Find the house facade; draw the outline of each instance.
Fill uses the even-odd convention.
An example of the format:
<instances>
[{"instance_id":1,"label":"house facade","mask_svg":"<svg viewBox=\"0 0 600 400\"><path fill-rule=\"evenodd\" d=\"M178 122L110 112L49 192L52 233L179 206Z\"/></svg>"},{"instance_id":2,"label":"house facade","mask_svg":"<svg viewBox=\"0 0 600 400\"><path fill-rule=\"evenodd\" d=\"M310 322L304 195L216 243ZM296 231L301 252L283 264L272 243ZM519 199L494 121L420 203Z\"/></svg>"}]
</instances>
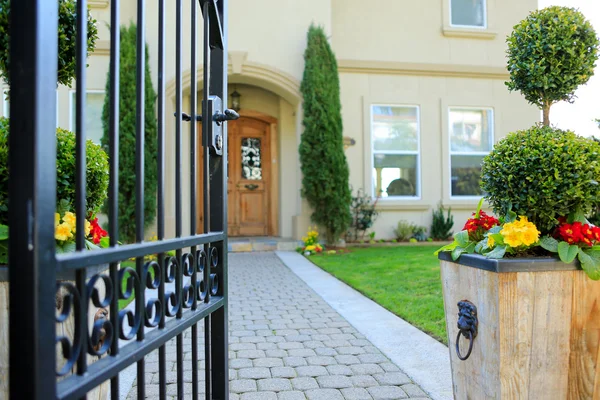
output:
<instances>
[{"instance_id":1,"label":"house facade","mask_svg":"<svg viewBox=\"0 0 600 400\"><path fill-rule=\"evenodd\" d=\"M301 238L310 224L310 209L301 196L301 176L298 151L302 129L302 100L299 88L302 79L307 29L313 23L324 27L338 61L346 155L350 169L350 183L354 190L362 189L378 199L379 216L372 229L378 238L391 238L399 219L428 227L438 203L451 208L457 231L482 197L478 185L481 160L497 141L513 130L527 128L539 120L539 111L528 104L519 93L510 93L506 87L505 39L516 23L537 7L537 0L376 0L369 2L354 0L229 0L229 94L239 94L241 119L229 123L229 230L231 236L272 236ZM87 136L98 143L102 134L101 115L110 54L109 37L110 6L108 0L89 0L92 14L98 21L99 38L96 51L90 56L87 80ZM166 91L167 138L166 203L167 233L174 236L175 136L175 0L167 0ZM202 99L202 66L193 70L190 63L190 2L184 2L183 59L184 112L189 112L189 83L194 73L198 80L198 99ZM157 85L158 9L155 2L148 2L146 38L149 48L153 84ZM74 128L74 88L58 87L57 127ZM121 18L123 25L136 20L136 2L121 2ZM188 171L184 171L184 221L189 221L189 196ZM189 122L182 123L184 141L189 141ZM185 170L191 164L187 150L182 161ZM202 212L198 212L198 226L202 226ZM7 113L9 106L6 100L2 112Z\"/></svg>"}]
</instances>

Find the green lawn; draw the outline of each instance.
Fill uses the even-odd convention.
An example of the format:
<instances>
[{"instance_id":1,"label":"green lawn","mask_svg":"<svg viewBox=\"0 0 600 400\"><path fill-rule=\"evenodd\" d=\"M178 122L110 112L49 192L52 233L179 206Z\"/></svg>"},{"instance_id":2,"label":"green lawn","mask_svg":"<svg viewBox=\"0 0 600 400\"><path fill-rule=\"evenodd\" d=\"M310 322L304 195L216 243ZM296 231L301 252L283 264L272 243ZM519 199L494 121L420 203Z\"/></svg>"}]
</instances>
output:
<instances>
[{"instance_id":1,"label":"green lawn","mask_svg":"<svg viewBox=\"0 0 600 400\"><path fill-rule=\"evenodd\" d=\"M373 300L385 308L447 345L439 262L433 254L440 245L416 245L410 246L360 248L351 248L349 253L330 255L318 255L309 257L309 260Z\"/></svg>"}]
</instances>

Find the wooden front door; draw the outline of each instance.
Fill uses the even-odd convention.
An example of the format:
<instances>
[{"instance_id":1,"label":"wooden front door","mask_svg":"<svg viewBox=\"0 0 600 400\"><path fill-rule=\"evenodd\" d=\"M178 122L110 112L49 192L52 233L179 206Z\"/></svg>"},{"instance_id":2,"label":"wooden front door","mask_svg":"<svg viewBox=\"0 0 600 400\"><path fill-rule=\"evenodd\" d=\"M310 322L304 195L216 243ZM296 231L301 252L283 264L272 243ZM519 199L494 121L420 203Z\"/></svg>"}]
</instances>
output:
<instances>
[{"instance_id":1,"label":"wooden front door","mask_svg":"<svg viewBox=\"0 0 600 400\"><path fill-rule=\"evenodd\" d=\"M274 234L273 229L271 191L273 189L271 165L271 124L255 118L241 116L238 120L228 122L228 232L230 236L268 236ZM201 233L203 228L202 204L198 204L198 210L199 220L197 225ZM198 165L200 174L202 174L202 153L200 152ZM199 185L199 194L202 189L202 184Z\"/></svg>"}]
</instances>

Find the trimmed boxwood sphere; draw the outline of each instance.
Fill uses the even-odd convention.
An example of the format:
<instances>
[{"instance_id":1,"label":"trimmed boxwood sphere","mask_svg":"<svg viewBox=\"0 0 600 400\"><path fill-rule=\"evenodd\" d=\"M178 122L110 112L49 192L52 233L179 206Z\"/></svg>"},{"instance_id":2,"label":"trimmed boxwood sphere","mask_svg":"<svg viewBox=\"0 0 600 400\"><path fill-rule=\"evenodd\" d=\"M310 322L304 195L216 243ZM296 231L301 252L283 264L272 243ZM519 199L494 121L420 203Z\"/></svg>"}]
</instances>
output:
<instances>
[{"instance_id":1,"label":"trimmed boxwood sphere","mask_svg":"<svg viewBox=\"0 0 600 400\"><path fill-rule=\"evenodd\" d=\"M76 0L59 0L58 17L58 63L57 80L59 84L70 86L72 81L75 77L76 71L76 57L77 15ZM10 78L9 74L10 66L10 0L0 0L0 72L6 83L10 84ZM88 54L94 51L98 34L96 23L88 9L87 18L87 29L88 33L87 44L87 48Z\"/></svg>"},{"instance_id":2,"label":"trimmed boxwood sphere","mask_svg":"<svg viewBox=\"0 0 600 400\"><path fill-rule=\"evenodd\" d=\"M484 158L482 169L482 189L487 193L486 198L498 215L505 215L510 208L519 215L525 215L544 233L550 232L555 226L559 217L565 216L578 209L587 213L597 201L600 191L600 186L597 181L600 177L600 145L592 140L578 136L572 132L548 127L535 126L529 129L512 133L495 145L493 151Z\"/></svg>"},{"instance_id":3,"label":"trimmed boxwood sphere","mask_svg":"<svg viewBox=\"0 0 600 400\"><path fill-rule=\"evenodd\" d=\"M71 210L75 211L75 183L76 179L75 158L75 145L76 141L75 134L69 131L58 128L56 132L57 176L57 204L62 199L68 200ZM86 200L87 202L86 209L88 213L97 213L106 199L109 180L108 167L108 156L101 147L88 140L86 144L87 160L86 178L87 186ZM8 166L8 144L9 122L8 118L0 118L0 224L8 224L8 179L9 175Z\"/></svg>"}]
</instances>

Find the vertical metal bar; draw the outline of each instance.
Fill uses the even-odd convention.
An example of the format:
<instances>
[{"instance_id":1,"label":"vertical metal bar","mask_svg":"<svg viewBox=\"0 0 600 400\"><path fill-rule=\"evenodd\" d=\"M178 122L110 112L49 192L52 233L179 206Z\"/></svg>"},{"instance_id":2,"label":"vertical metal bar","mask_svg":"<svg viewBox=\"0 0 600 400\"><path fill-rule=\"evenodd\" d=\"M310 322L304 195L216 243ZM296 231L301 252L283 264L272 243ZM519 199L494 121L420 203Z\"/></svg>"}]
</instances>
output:
<instances>
[{"instance_id":1,"label":"vertical metal bar","mask_svg":"<svg viewBox=\"0 0 600 400\"><path fill-rule=\"evenodd\" d=\"M203 116L202 123L203 155L203 205L204 233L210 233L211 206L210 197L210 145L212 126L212 117L209 113L210 79L211 74L210 57L211 53L210 44L210 30L209 1L205 1L203 5L204 26L203 35L203 95L202 112ZM205 359L205 396L206 400L212 400L212 385L211 370L212 366L211 353L211 316L209 315L204 320L204 337L205 341L204 345ZM204 273L204 279L205 285L210 288L210 250L210 246L205 246L205 250L207 257L207 263ZM210 289L208 289L205 299L205 303L210 300Z\"/></svg>"},{"instance_id":2,"label":"vertical metal bar","mask_svg":"<svg viewBox=\"0 0 600 400\"><path fill-rule=\"evenodd\" d=\"M176 0L176 112L177 112L175 137L176 141L175 146L175 156L176 160L175 171L175 199L176 206L175 215L176 219L175 223L176 237L182 236L182 176L181 172L182 168L182 131L181 127L182 115L182 12L182 0ZM177 395L179 399L184 399L183 352L183 335L179 334L176 339ZM177 272L176 283L176 291L180 307L177 313L177 318L182 318L183 302L182 290L183 270L182 253L181 249L177 249L176 254L179 265Z\"/></svg>"},{"instance_id":3,"label":"vertical metal bar","mask_svg":"<svg viewBox=\"0 0 600 400\"><path fill-rule=\"evenodd\" d=\"M118 245L118 212L119 184L118 180L119 156L119 93L120 71L120 29L119 25L120 17L120 0L113 0L111 4L110 61L110 74L111 78L109 92L109 148L110 170L108 210L109 216L109 233L110 247ZM117 356L119 349L118 339L119 335L118 301L120 286L118 274L118 263L110 263L110 277L114 287L110 310L110 320L113 326L113 338L111 346L111 356ZM115 375L111 380L111 399L119 399L119 375Z\"/></svg>"},{"instance_id":4,"label":"vertical metal bar","mask_svg":"<svg viewBox=\"0 0 600 400\"><path fill-rule=\"evenodd\" d=\"M84 250L85 242L84 222L87 217L86 206L86 142L85 121L87 50L87 0L77 0L77 6L76 70L76 171L76 185L75 192L76 214L76 250ZM88 308L86 281L86 269L84 268L76 271L76 284L81 300L79 316L75 316L75 324L79 324L80 330L80 342L82 346L77 363L77 373L82 376L87 370L88 324L87 320Z\"/></svg>"},{"instance_id":5,"label":"vertical metal bar","mask_svg":"<svg viewBox=\"0 0 600 400\"><path fill-rule=\"evenodd\" d=\"M145 0L137 0L137 7L136 58L136 139L136 242L142 242L144 238L144 200L145 160L144 156L145 136L145 64L146 60L145 43ZM139 285L136 289L135 297L137 313L141 316L141 320L137 334L137 340L140 341L144 340L145 293L145 280L143 276L143 257L136 258L136 267L139 278ZM138 398L142 399L145 398L145 361L143 357L137 363L137 389Z\"/></svg>"},{"instance_id":6,"label":"vertical metal bar","mask_svg":"<svg viewBox=\"0 0 600 400\"><path fill-rule=\"evenodd\" d=\"M165 81L164 77L165 65L165 7L164 0L159 0L158 3L158 127L158 132L157 177L158 181L157 206L157 236L158 240L164 240L164 190L165 162L164 158L165 148ZM161 277L158 296L162 309L162 313L159 325L159 329L164 329L166 316L165 287L165 280L167 275L164 252L159 255L159 264L161 268ZM159 400L166 400L166 356L165 345L159 346Z\"/></svg>"},{"instance_id":7,"label":"vertical metal bar","mask_svg":"<svg viewBox=\"0 0 600 400\"><path fill-rule=\"evenodd\" d=\"M9 156L9 197L10 211L9 288L10 388L10 398L39 400L56 397L55 376L56 357L54 340L55 334L55 287L52 283L56 278L55 265L54 215L56 204L56 141L55 137L56 115L56 105L58 4L57 0L11 0L10 22L12 29L10 39L11 76ZM23 384L23 377L27 377L27 383Z\"/></svg>"},{"instance_id":8,"label":"vertical metal bar","mask_svg":"<svg viewBox=\"0 0 600 400\"><path fill-rule=\"evenodd\" d=\"M228 308L227 301L227 268L228 264L227 255L227 241L225 237L225 240L215 244L220 259L219 264L215 272L219 279L218 295L224 298L224 306L214 312L211 316L211 325L210 329L211 335L212 383L213 387L212 398L217 399L228 399L229 395L228 366L228 329L227 312ZM227 157L228 153L227 136L227 122L223 127L223 155L221 160L211 160L210 168L212 172L210 186L211 212L210 231L227 231ZM223 99L223 104L227 104L227 39L228 23L227 0L222 0L215 5L221 24L223 44L223 49L215 48L210 59L210 68L213 74L210 78L210 83L214 93Z\"/></svg>"},{"instance_id":9,"label":"vertical metal bar","mask_svg":"<svg viewBox=\"0 0 600 400\"><path fill-rule=\"evenodd\" d=\"M191 173L190 180L191 184L190 209L190 234L195 236L197 229L196 223L197 213L197 157L196 153L197 143L197 125L195 117L197 113L197 49L197 0L191 0L191 71L190 94L190 113L192 117L190 124L190 167ZM195 323L191 328L192 364L192 400L197 400L199 391L198 382L198 327ZM194 290L192 310L197 310L197 284L198 286L196 266L199 260L193 258L196 262L191 279L191 283ZM192 253L195 257L197 249L195 245L192 249Z\"/></svg>"}]
</instances>

